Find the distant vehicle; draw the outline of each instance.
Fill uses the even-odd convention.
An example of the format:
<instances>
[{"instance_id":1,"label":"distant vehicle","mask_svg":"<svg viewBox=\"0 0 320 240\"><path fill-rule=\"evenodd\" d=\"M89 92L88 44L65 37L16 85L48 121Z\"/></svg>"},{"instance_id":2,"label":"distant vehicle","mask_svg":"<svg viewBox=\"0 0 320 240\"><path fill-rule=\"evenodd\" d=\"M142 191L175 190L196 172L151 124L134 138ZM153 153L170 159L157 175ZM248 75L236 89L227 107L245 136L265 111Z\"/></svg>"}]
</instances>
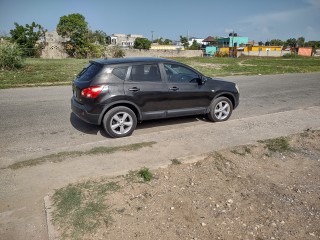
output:
<instances>
[{"instance_id":1,"label":"distant vehicle","mask_svg":"<svg viewBox=\"0 0 320 240\"><path fill-rule=\"evenodd\" d=\"M71 100L72 111L82 120L91 124L102 125L109 136L115 138L128 136L132 134L138 122L153 119L158 119L194 115L206 115L211 121L216 122L226 121L231 116L232 112L239 104L239 92L237 84L207 77L196 70L184 64L172 60L157 58L122 58L120 59L112 59L96 60L90 61L90 64L84 68L74 80L72 85L73 93Z\"/></svg>"}]
</instances>

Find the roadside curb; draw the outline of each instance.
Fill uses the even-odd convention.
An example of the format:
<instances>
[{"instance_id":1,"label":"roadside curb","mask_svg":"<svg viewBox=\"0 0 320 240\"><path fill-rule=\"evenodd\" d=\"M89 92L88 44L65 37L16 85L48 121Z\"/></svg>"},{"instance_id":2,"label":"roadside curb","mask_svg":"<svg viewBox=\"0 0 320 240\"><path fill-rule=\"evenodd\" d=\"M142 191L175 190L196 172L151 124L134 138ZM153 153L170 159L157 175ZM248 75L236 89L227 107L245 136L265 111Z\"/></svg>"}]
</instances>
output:
<instances>
[{"instance_id":1,"label":"roadside curb","mask_svg":"<svg viewBox=\"0 0 320 240\"><path fill-rule=\"evenodd\" d=\"M52 204L51 199L52 194L49 194L44 197L44 205L46 217L46 222L48 234L48 240L57 240L59 239L58 234L55 229L52 222L53 220L52 216L53 212Z\"/></svg>"}]
</instances>

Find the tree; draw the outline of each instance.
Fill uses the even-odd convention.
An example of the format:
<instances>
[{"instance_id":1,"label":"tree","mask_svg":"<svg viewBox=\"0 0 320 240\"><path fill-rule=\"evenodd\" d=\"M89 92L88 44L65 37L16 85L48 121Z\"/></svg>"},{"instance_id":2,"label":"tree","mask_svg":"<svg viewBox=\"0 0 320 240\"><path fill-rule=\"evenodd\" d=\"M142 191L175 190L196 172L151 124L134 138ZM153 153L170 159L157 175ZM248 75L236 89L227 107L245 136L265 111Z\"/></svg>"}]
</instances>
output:
<instances>
[{"instance_id":1,"label":"tree","mask_svg":"<svg viewBox=\"0 0 320 240\"><path fill-rule=\"evenodd\" d=\"M165 39L163 44L166 45L171 45L172 43L173 42L169 39Z\"/></svg>"},{"instance_id":2,"label":"tree","mask_svg":"<svg viewBox=\"0 0 320 240\"><path fill-rule=\"evenodd\" d=\"M105 32L101 30L97 30L93 32L89 30L89 34L90 42L95 43L97 43L101 45L107 45L108 43L108 36Z\"/></svg>"},{"instance_id":3,"label":"tree","mask_svg":"<svg viewBox=\"0 0 320 240\"><path fill-rule=\"evenodd\" d=\"M261 41L259 41L258 44L259 46L263 46L263 42Z\"/></svg>"},{"instance_id":4,"label":"tree","mask_svg":"<svg viewBox=\"0 0 320 240\"><path fill-rule=\"evenodd\" d=\"M195 40L193 40L193 42L191 46L188 48L191 50L200 50L200 44Z\"/></svg>"},{"instance_id":5,"label":"tree","mask_svg":"<svg viewBox=\"0 0 320 240\"><path fill-rule=\"evenodd\" d=\"M65 44L65 48L67 52L70 56L74 56L78 58L96 57L100 57L104 54L105 50L106 40L107 36L104 32L99 30L92 32L89 28L84 16L78 13L74 13L60 17L60 20L57 26L57 30L58 34L69 39Z\"/></svg>"},{"instance_id":6,"label":"tree","mask_svg":"<svg viewBox=\"0 0 320 240\"><path fill-rule=\"evenodd\" d=\"M297 41L295 38L291 38L286 41L286 45L292 47L296 47Z\"/></svg>"},{"instance_id":7,"label":"tree","mask_svg":"<svg viewBox=\"0 0 320 240\"><path fill-rule=\"evenodd\" d=\"M143 38L136 38L134 44L134 48L137 49L150 49L151 45L151 41L147 40L149 39Z\"/></svg>"},{"instance_id":8,"label":"tree","mask_svg":"<svg viewBox=\"0 0 320 240\"><path fill-rule=\"evenodd\" d=\"M186 50L189 46L188 38L186 37L184 37L180 36L180 41L182 45L183 45Z\"/></svg>"},{"instance_id":9,"label":"tree","mask_svg":"<svg viewBox=\"0 0 320 240\"><path fill-rule=\"evenodd\" d=\"M297 40L297 44L300 48L301 47L305 45L305 38L303 37L299 37Z\"/></svg>"},{"instance_id":10,"label":"tree","mask_svg":"<svg viewBox=\"0 0 320 240\"><path fill-rule=\"evenodd\" d=\"M36 46L36 42L42 38L45 38L45 34L46 30L39 24L34 23L33 21L31 25L27 24L26 23L25 27L15 22L14 25L15 25L15 29L10 30L11 38L12 42L13 42L19 45L23 52L24 57L25 56L38 56L40 55L39 50L41 46Z\"/></svg>"},{"instance_id":11,"label":"tree","mask_svg":"<svg viewBox=\"0 0 320 240\"><path fill-rule=\"evenodd\" d=\"M278 39L273 39L271 40L270 41L270 46L283 46L284 42L282 40Z\"/></svg>"}]
</instances>

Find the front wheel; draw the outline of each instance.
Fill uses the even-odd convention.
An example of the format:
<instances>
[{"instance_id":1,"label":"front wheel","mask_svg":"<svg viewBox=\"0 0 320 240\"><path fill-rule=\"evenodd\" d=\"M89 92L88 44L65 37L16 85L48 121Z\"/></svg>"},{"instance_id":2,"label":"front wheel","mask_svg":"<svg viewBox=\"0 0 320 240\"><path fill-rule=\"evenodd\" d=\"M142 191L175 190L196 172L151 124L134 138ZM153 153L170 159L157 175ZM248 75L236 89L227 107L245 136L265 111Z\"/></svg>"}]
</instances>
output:
<instances>
[{"instance_id":1,"label":"front wheel","mask_svg":"<svg viewBox=\"0 0 320 240\"><path fill-rule=\"evenodd\" d=\"M110 136L114 138L126 137L127 136L131 135L134 130L135 130L137 123L137 119L135 113L130 109L129 108L120 106L121 107L116 107L108 111L105 115L103 119L103 125L105 130L108 134Z\"/></svg>"},{"instance_id":2,"label":"front wheel","mask_svg":"<svg viewBox=\"0 0 320 240\"><path fill-rule=\"evenodd\" d=\"M212 102L210 108L210 112L208 113L208 117L211 121L216 122L220 122L228 120L231 115L233 110L233 106L231 102L228 98L224 97L219 97Z\"/></svg>"}]
</instances>

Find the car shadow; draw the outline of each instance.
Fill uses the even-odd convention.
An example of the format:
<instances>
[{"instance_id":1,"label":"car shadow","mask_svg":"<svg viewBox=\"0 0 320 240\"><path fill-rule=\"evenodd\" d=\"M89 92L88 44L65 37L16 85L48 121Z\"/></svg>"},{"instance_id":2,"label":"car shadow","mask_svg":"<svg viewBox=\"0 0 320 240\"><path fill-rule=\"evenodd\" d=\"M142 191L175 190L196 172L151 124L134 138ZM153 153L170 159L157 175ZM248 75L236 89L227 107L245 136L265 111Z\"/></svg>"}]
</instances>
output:
<instances>
[{"instance_id":1,"label":"car shadow","mask_svg":"<svg viewBox=\"0 0 320 240\"><path fill-rule=\"evenodd\" d=\"M136 130L140 130L165 127L166 126L168 126L168 129L173 126L176 125L187 124L189 123L202 121L203 122L208 122L208 120L202 115L198 116L193 116L181 117L165 119L160 119L144 121L143 123L137 124ZM95 125L87 123L78 118L74 113L70 113L70 122L73 127L77 130L83 133L92 135L96 135L100 134L106 138L110 138L103 128L102 126Z\"/></svg>"},{"instance_id":2,"label":"car shadow","mask_svg":"<svg viewBox=\"0 0 320 240\"><path fill-rule=\"evenodd\" d=\"M107 138L110 138L102 127L100 126L87 123L78 118L74 113L71 113L70 116L70 122L73 127L77 130L83 133L93 135L98 135L99 133L103 136Z\"/></svg>"},{"instance_id":3,"label":"car shadow","mask_svg":"<svg viewBox=\"0 0 320 240\"><path fill-rule=\"evenodd\" d=\"M180 117L174 118L160 119L144 121L143 123L137 125L137 130L141 130L146 129L160 127L177 125L186 124L194 122L198 122L200 121L204 122L208 122L208 119L202 115L198 115L200 116L194 116Z\"/></svg>"}]
</instances>

